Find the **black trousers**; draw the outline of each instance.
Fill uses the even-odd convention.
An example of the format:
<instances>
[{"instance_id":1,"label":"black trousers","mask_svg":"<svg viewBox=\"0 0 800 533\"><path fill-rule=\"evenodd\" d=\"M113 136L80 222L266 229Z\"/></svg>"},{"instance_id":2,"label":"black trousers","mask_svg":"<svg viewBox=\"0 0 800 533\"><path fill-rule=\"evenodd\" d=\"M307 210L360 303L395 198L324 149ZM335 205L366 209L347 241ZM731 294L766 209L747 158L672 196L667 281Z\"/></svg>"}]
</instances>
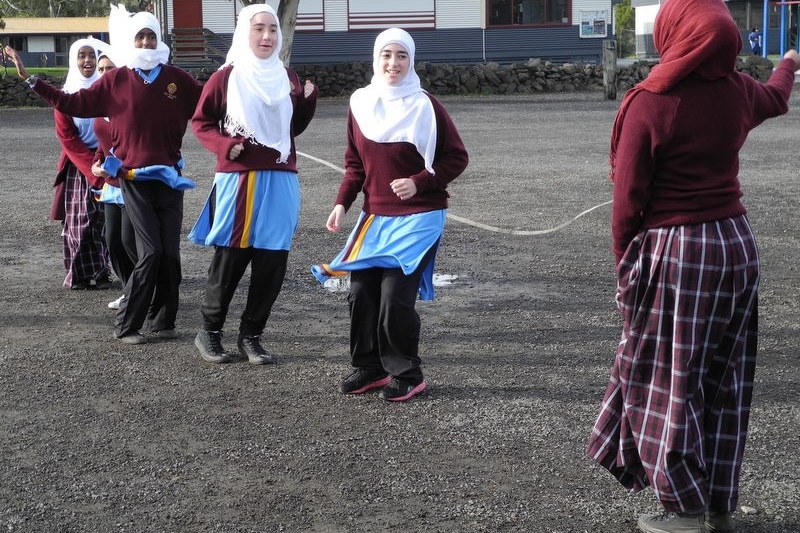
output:
<instances>
[{"instance_id":1,"label":"black trousers","mask_svg":"<svg viewBox=\"0 0 800 533\"><path fill-rule=\"evenodd\" d=\"M201 308L204 329L211 331L222 331L232 298L248 265L251 267L250 281L245 308L240 321L239 334L246 336L258 336L262 334L274 304L280 292L287 268L288 258L288 250L269 250L253 248L235 248L216 246L208 272L205 300Z\"/></svg>"},{"instance_id":2,"label":"black trousers","mask_svg":"<svg viewBox=\"0 0 800 533\"><path fill-rule=\"evenodd\" d=\"M105 220L104 235L109 252L113 270L124 286L127 282L136 263L136 254L135 233L124 205L107 203L103 205L105 210Z\"/></svg>"},{"instance_id":3,"label":"black trousers","mask_svg":"<svg viewBox=\"0 0 800 533\"><path fill-rule=\"evenodd\" d=\"M350 327L350 346L352 367L379 371L382 369L393 376L416 384L422 381L421 359L418 354L420 327L420 320L415 308L420 280L423 272L435 255L438 245L434 245L426 254L418 268L409 275L404 275L401 269L370 268L351 272L350 291L348 299L351 322Z\"/></svg>"},{"instance_id":4,"label":"black trousers","mask_svg":"<svg viewBox=\"0 0 800 533\"><path fill-rule=\"evenodd\" d=\"M140 330L147 318L147 331L174 329L179 299L179 288L182 277L180 259L180 236L183 217L183 192L171 188L159 181L134 181L120 180L126 209L135 233L137 262L124 288L125 299L121 303L116 317L115 332L117 336L125 336Z\"/></svg>"}]
</instances>

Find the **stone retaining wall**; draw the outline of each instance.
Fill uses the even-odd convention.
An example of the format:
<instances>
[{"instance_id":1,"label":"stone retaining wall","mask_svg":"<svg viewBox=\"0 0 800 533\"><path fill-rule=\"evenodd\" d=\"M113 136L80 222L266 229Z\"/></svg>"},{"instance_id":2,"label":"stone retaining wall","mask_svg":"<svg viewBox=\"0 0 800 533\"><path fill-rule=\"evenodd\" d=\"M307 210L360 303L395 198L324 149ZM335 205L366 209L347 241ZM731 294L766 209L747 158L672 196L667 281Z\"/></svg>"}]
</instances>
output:
<instances>
[{"instance_id":1,"label":"stone retaining wall","mask_svg":"<svg viewBox=\"0 0 800 533\"><path fill-rule=\"evenodd\" d=\"M557 64L537 59L532 59L527 62L503 66L495 63L460 65L417 63L416 68L424 88L436 95L490 94L525 94L543 92L603 91L603 66L586 64ZM358 63L312 66L304 65L293 67L303 80L310 79L317 84L323 97L346 96L368 83L372 75L371 63ZM0 77L0 107L45 106L44 102L31 91L19 77L12 75ZM618 92L620 96L633 85L646 78L655 62L642 61L618 68L616 80ZM749 57L739 61L738 69L762 81L767 80L774 66L771 61L758 57ZM213 71L201 69L194 74L201 80L207 79ZM60 84L62 79L50 79L53 83Z\"/></svg>"}]
</instances>

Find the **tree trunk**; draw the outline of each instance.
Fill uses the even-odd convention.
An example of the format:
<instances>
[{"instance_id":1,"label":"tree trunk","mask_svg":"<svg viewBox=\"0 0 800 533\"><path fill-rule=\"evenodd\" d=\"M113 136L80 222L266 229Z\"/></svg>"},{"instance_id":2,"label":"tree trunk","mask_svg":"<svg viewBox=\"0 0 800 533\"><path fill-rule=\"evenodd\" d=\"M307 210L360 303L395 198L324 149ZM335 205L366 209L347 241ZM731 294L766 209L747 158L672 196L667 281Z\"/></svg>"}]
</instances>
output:
<instances>
[{"instance_id":1,"label":"tree trunk","mask_svg":"<svg viewBox=\"0 0 800 533\"><path fill-rule=\"evenodd\" d=\"M283 41L282 49L280 52L280 57L285 66L289 66L294 33L296 24L299 0L280 0L277 12L278 18L282 33Z\"/></svg>"}]
</instances>

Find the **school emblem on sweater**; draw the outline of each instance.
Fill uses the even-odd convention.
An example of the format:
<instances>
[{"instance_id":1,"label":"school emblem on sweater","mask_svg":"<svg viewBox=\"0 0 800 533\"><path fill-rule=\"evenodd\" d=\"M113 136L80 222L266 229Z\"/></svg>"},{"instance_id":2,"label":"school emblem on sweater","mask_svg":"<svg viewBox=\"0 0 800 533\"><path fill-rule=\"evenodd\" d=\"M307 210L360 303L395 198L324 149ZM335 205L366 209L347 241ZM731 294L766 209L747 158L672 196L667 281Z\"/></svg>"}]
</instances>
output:
<instances>
[{"instance_id":1,"label":"school emblem on sweater","mask_svg":"<svg viewBox=\"0 0 800 533\"><path fill-rule=\"evenodd\" d=\"M173 99L176 97L177 89L177 85L174 83L170 83L167 85L167 89L165 94L168 98Z\"/></svg>"}]
</instances>

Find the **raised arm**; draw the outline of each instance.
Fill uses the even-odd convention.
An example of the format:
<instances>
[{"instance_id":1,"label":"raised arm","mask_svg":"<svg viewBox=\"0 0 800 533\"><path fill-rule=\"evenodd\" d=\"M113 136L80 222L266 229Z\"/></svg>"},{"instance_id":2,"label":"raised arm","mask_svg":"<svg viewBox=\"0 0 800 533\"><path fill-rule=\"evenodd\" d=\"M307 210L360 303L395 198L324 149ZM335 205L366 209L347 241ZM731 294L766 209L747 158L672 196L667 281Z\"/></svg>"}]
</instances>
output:
<instances>
[{"instance_id":1,"label":"raised arm","mask_svg":"<svg viewBox=\"0 0 800 533\"><path fill-rule=\"evenodd\" d=\"M29 75L19 55L16 50L9 46L5 46L3 50L5 55L13 62L17 70L19 77L23 79L28 79Z\"/></svg>"}]
</instances>

